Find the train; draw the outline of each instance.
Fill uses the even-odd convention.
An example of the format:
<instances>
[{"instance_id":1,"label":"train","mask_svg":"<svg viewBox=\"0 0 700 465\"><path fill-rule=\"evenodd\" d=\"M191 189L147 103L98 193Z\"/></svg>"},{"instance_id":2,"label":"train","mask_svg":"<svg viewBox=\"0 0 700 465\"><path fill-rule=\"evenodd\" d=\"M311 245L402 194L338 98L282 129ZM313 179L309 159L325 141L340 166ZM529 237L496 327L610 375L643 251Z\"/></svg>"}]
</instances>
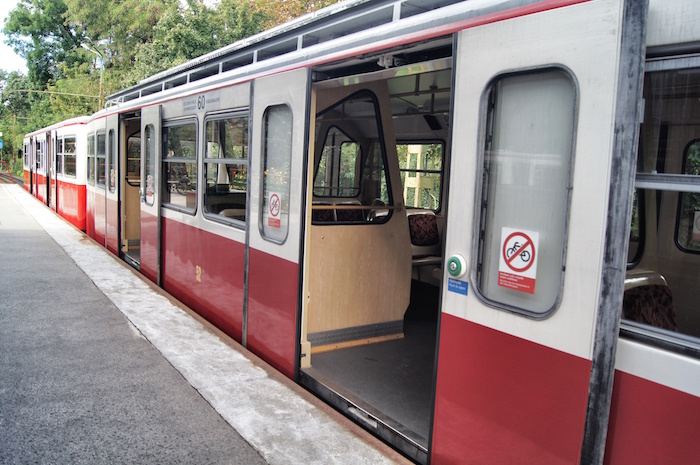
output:
<instances>
[{"instance_id":1,"label":"train","mask_svg":"<svg viewBox=\"0 0 700 465\"><path fill-rule=\"evenodd\" d=\"M695 295L700 285L700 4L695 0L346 0L162 72L114 94L99 112L40 129L24 136L25 187L37 199L277 369L418 464L688 464L700 457L700 312Z\"/></svg>"}]
</instances>

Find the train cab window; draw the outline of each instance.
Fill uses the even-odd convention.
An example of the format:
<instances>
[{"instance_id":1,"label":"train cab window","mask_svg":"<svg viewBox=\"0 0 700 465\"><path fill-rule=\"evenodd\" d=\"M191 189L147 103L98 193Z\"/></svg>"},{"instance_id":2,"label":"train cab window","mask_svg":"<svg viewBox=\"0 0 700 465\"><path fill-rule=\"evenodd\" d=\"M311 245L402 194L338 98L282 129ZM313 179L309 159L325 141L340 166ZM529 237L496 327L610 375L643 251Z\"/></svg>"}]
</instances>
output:
<instances>
[{"instance_id":1,"label":"train cab window","mask_svg":"<svg viewBox=\"0 0 700 465\"><path fill-rule=\"evenodd\" d=\"M380 128L378 104L374 95L369 91L360 91L318 114L316 118L316 133L319 138L316 150L312 218L312 224L364 224L370 222L386 222L390 216L392 201L387 181L386 165L386 152Z\"/></svg>"},{"instance_id":2,"label":"train cab window","mask_svg":"<svg viewBox=\"0 0 700 465\"><path fill-rule=\"evenodd\" d=\"M106 164L106 141L105 132L97 133L96 140L96 181L98 187L105 188Z\"/></svg>"},{"instance_id":3,"label":"train cab window","mask_svg":"<svg viewBox=\"0 0 700 465\"><path fill-rule=\"evenodd\" d=\"M65 137L62 142L64 163L64 172L66 176L75 177L76 175L76 138L73 136L69 137Z\"/></svg>"},{"instance_id":4,"label":"train cab window","mask_svg":"<svg viewBox=\"0 0 700 465\"><path fill-rule=\"evenodd\" d=\"M263 201L261 205L261 220L260 229L264 238L272 242L283 243L286 239L288 231L289 215L290 178L292 146L292 110L286 105L277 105L266 108L263 118L263 171L262 175L263 195Z\"/></svg>"},{"instance_id":5,"label":"train cab window","mask_svg":"<svg viewBox=\"0 0 700 465\"><path fill-rule=\"evenodd\" d=\"M204 212L210 218L233 224L246 221L247 188L248 184L248 116L239 114L209 119L205 122L206 145L204 163L206 186L204 194Z\"/></svg>"},{"instance_id":6,"label":"train cab window","mask_svg":"<svg viewBox=\"0 0 700 465\"><path fill-rule=\"evenodd\" d=\"M535 318L544 318L556 309L561 295L571 179L576 101L576 92L571 77L562 70L554 69L535 72L502 76L493 83L488 93L488 113L483 160L479 247L478 253L479 261L476 271L476 286L481 297L499 308Z\"/></svg>"},{"instance_id":7,"label":"train cab window","mask_svg":"<svg viewBox=\"0 0 700 465\"><path fill-rule=\"evenodd\" d=\"M637 253L637 260L628 264L622 310L622 334L655 345L671 348L679 347L685 354L690 346L699 354L700 314L697 304L700 281L700 122L700 103L697 92L700 87L700 58L688 59L656 59L648 63L644 79L644 112L640 135L635 186L639 196L638 203L642 250Z\"/></svg>"},{"instance_id":8,"label":"train cab window","mask_svg":"<svg viewBox=\"0 0 700 465\"><path fill-rule=\"evenodd\" d=\"M336 127L331 127L327 134L314 179L314 195L318 197L340 197L353 198L359 194L359 163L361 159L360 145Z\"/></svg>"},{"instance_id":9,"label":"train cab window","mask_svg":"<svg viewBox=\"0 0 700 465\"><path fill-rule=\"evenodd\" d=\"M93 134L88 136L87 164L87 180L90 185L95 185L95 135Z\"/></svg>"},{"instance_id":10,"label":"train cab window","mask_svg":"<svg viewBox=\"0 0 700 465\"><path fill-rule=\"evenodd\" d=\"M187 123L165 124L163 128L163 178L162 201L164 206L193 214L196 208L197 194L197 126L195 122Z\"/></svg>"},{"instance_id":11,"label":"train cab window","mask_svg":"<svg viewBox=\"0 0 700 465\"><path fill-rule=\"evenodd\" d=\"M408 144L397 144L397 150L403 187L405 206L432 210L436 212L440 210L444 143L424 143L412 142Z\"/></svg>"}]
</instances>

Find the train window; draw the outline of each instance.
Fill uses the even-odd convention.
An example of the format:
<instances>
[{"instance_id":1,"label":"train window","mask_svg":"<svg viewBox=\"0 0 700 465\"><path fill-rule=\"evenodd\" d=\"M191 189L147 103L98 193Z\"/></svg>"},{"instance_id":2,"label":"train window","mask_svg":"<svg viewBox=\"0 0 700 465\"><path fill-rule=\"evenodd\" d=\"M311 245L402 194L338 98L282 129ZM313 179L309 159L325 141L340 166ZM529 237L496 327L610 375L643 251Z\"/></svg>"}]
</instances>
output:
<instances>
[{"instance_id":1,"label":"train window","mask_svg":"<svg viewBox=\"0 0 700 465\"><path fill-rule=\"evenodd\" d=\"M126 180L129 185L136 186L140 183L140 165L141 141L140 132L130 135L127 141L127 152L126 175Z\"/></svg>"},{"instance_id":2,"label":"train window","mask_svg":"<svg viewBox=\"0 0 700 465\"><path fill-rule=\"evenodd\" d=\"M232 115L221 119L210 119L205 122L206 148L204 163L206 186L204 196L204 214L217 215L210 217L225 222L246 222L247 189L248 182L248 115Z\"/></svg>"},{"instance_id":3,"label":"train window","mask_svg":"<svg viewBox=\"0 0 700 465\"><path fill-rule=\"evenodd\" d=\"M145 203L151 207L154 203L155 181L155 137L154 132L155 130L152 124L148 124L145 129L144 133L145 137L144 170L144 178L141 180L146 184L142 187L145 193Z\"/></svg>"},{"instance_id":4,"label":"train window","mask_svg":"<svg viewBox=\"0 0 700 465\"><path fill-rule=\"evenodd\" d=\"M628 269L633 268L639 261L643 252L644 240L644 200L645 190L634 189L634 193L632 214L629 241L628 250Z\"/></svg>"},{"instance_id":5,"label":"train window","mask_svg":"<svg viewBox=\"0 0 700 465\"><path fill-rule=\"evenodd\" d=\"M261 221L260 228L262 236L267 240L274 242L283 243L287 237L289 218L289 206L292 144L292 110L286 105L269 106L265 111L263 118L263 187L263 201L261 207Z\"/></svg>"},{"instance_id":6,"label":"train window","mask_svg":"<svg viewBox=\"0 0 700 465\"><path fill-rule=\"evenodd\" d=\"M404 194L404 200L407 207L412 207L432 210L438 212L440 208L444 146L443 142L435 143L424 143L413 142L405 144L397 144L397 150Z\"/></svg>"},{"instance_id":7,"label":"train window","mask_svg":"<svg viewBox=\"0 0 700 465\"><path fill-rule=\"evenodd\" d=\"M64 169L63 164L64 166L63 143L63 138L57 138L55 141L56 148L55 149L55 157L56 167L55 169L57 174L63 174Z\"/></svg>"},{"instance_id":8,"label":"train window","mask_svg":"<svg viewBox=\"0 0 700 465\"><path fill-rule=\"evenodd\" d=\"M644 234L642 251L638 253L639 259L627 270L622 311L624 335L637 338L651 344L680 349L685 353L689 347L697 347L697 339L700 335L700 312L697 305L700 271L700 127L697 123L697 116L700 112L697 90L700 86L700 59L672 60L649 61L644 79L644 113L641 127L635 186L639 193L640 229Z\"/></svg>"},{"instance_id":9,"label":"train window","mask_svg":"<svg viewBox=\"0 0 700 465\"><path fill-rule=\"evenodd\" d=\"M107 163L109 178L109 192L115 192L116 188L116 181L117 173L116 169L117 163L115 151L115 135L113 129L108 132L107 149Z\"/></svg>"},{"instance_id":10,"label":"train window","mask_svg":"<svg viewBox=\"0 0 700 465\"><path fill-rule=\"evenodd\" d=\"M76 175L76 137L66 137L63 141L63 146L64 168L65 175L73 177L77 176Z\"/></svg>"},{"instance_id":11,"label":"train window","mask_svg":"<svg viewBox=\"0 0 700 465\"><path fill-rule=\"evenodd\" d=\"M361 156L359 143L353 140L337 127L333 126L327 132L320 159L316 171L314 182L314 195L320 197L357 197L360 190L359 175Z\"/></svg>"},{"instance_id":12,"label":"train window","mask_svg":"<svg viewBox=\"0 0 700 465\"><path fill-rule=\"evenodd\" d=\"M196 209L197 197L197 126L195 122L186 122L188 123L164 124L162 141L163 145L163 178L162 201L165 206L193 214Z\"/></svg>"},{"instance_id":13,"label":"train window","mask_svg":"<svg viewBox=\"0 0 700 465\"><path fill-rule=\"evenodd\" d=\"M97 186L104 188L105 186L106 160L106 141L105 132L97 133L96 142L96 168L97 172L96 176Z\"/></svg>"},{"instance_id":14,"label":"train window","mask_svg":"<svg viewBox=\"0 0 700 465\"><path fill-rule=\"evenodd\" d=\"M360 91L318 114L316 118L316 133L319 137L315 161L313 224L361 224L369 222L383 222L388 221L392 210L375 208L393 205L388 186L386 168L386 152L382 136L378 106L375 96L369 91Z\"/></svg>"},{"instance_id":15,"label":"train window","mask_svg":"<svg viewBox=\"0 0 700 465\"><path fill-rule=\"evenodd\" d=\"M688 252L700 252L700 193L694 192L680 192L679 199L676 233L676 242L681 249ZM688 144L684 152L683 161L682 174L696 176L700 176L700 140L696 140Z\"/></svg>"},{"instance_id":16,"label":"train window","mask_svg":"<svg viewBox=\"0 0 700 465\"><path fill-rule=\"evenodd\" d=\"M483 159L480 235L476 286L481 296L498 307L531 317L542 318L554 311L560 299L563 279L563 270L571 179L576 101L575 87L570 76L562 70L552 69L529 73L505 75L495 80L488 92L489 108L486 141Z\"/></svg>"},{"instance_id":17,"label":"train window","mask_svg":"<svg viewBox=\"0 0 700 465\"><path fill-rule=\"evenodd\" d=\"M87 168L87 180L90 185L95 185L95 135L88 135Z\"/></svg>"}]
</instances>

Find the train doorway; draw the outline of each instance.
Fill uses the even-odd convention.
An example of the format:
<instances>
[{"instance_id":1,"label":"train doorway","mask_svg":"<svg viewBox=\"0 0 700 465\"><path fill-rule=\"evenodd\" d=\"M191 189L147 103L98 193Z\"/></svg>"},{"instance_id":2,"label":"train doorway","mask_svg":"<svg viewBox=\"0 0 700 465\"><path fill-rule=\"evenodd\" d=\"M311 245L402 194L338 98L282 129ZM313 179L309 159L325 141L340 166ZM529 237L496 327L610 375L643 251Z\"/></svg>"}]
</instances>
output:
<instances>
[{"instance_id":1,"label":"train doorway","mask_svg":"<svg viewBox=\"0 0 700 465\"><path fill-rule=\"evenodd\" d=\"M127 263L139 270L140 263L140 200L139 191L141 184L141 124L140 111L122 117L119 139L120 180L119 187L121 191L120 215L121 255Z\"/></svg>"},{"instance_id":2,"label":"train doorway","mask_svg":"<svg viewBox=\"0 0 700 465\"><path fill-rule=\"evenodd\" d=\"M399 66L354 76L322 80L313 84L313 115L308 178L306 248L304 264L304 306L302 311L300 382L350 417L419 463L427 463L434 393L434 370L440 309L440 295L445 208L442 204L450 119L451 77L451 47L448 43L430 52L443 57L413 65Z\"/></svg>"}]
</instances>

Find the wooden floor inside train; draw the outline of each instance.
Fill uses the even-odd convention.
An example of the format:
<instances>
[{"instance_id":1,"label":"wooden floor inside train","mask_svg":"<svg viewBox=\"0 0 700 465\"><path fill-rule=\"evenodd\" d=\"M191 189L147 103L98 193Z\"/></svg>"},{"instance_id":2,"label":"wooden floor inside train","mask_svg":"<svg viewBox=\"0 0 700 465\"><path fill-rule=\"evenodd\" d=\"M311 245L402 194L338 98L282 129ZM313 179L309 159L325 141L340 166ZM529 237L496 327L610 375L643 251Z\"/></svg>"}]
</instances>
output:
<instances>
[{"instance_id":1,"label":"wooden floor inside train","mask_svg":"<svg viewBox=\"0 0 700 465\"><path fill-rule=\"evenodd\" d=\"M404 338L313 354L312 367L302 370L306 374L348 400L362 407L392 426L399 426L401 432L424 447L428 445L432 400L438 312L439 288L413 280L411 287L411 301L404 319Z\"/></svg>"}]
</instances>

